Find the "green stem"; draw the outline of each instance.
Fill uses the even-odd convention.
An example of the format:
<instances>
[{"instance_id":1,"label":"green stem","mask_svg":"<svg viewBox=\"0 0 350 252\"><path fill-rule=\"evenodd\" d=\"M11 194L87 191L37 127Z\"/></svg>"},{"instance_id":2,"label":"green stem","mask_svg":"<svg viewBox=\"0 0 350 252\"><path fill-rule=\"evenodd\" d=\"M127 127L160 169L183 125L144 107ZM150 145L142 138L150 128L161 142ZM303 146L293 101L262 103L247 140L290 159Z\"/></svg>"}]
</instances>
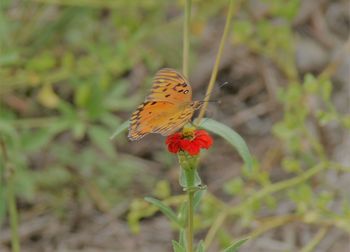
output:
<instances>
[{"instance_id":1,"label":"green stem","mask_svg":"<svg viewBox=\"0 0 350 252\"><path fill-rule=\"evenodd\" d=\"M18 211L17 211L15 195L14 190L14 180L13 175L9 175L11 176L8 180L7 192L8 208L9 213L10 217L11 233L11 238L12 252L19 252L20 250L19 234L18 229Z\"/></svg>"},{"instance_id":2,"label":"green stem","mask_svg":"<svg viewBox=\"0 0 350 252\"><path fill-rule=\"evenodd\" d=\"M6 192L7 196L8 211L10 219L11 235L11 240L12 252L18 252L20 251L20 247L18 227L18 211L16 205L16 201L14 189L14 183L15 173L14 175L15 169L10 163L8 159L7 149L5 143L1 137L0 140L1 153L3 157L3 161L5 170L5 177L7 188Z\"/></svg>"},{"instance_id":3,"label":"green stem","mask_svg":"<svg viewBox=\"0 0 350 252\"><path fill-rule=\"evenodd\" d=\"M185 16L183 32L183 75L187 78L188 78L189 72L189 48L190 44L189 39L190 21L191 11L191 0L186 0L185 7Z\"/></svg>"},{"instance_id":4,"label":"green stem","mask_svg":"<svg viewBox=\"0 0 350 252\"><path fill-rule=\"evenodd\" d=\"M186 178L187 184L187 189L188 205L187 214L188 216L186 228L187 244L187 252L193 252L193 239L194 235L193 228L194 223L193 219L194 211L194 204L193 204L195 189L195 176L196 170L191 168L185 168L184 170Z\"/></svg>"},{"instance_id":5,"label":"green stem","mask_svg":"<svg viewBox=\"0 0 350 252\"><path fill-rule=\"evenodd\" d=\"M263 188L249 197L243 202L238 206L230 210L230 214L236 214L242 211L251 204L256 201L263 198L264 197L273 193L287 189L297 185L309 179L320 172L327 168L329 164L325 162L318 164L311 168L305 171L301 174L295 177L275 183L269 185Z\"/></svg>"},{"instance_id":6,"label":"green stem","mask_svg":"<svg viewBox=\"0 0 350 252\"><path fill-rule=\"evenodd\" d=\"M316 165L303 173L293 178L285 180L269 185L248 197L245 201L235 206L226 206L219 216L216 219L214 223L209 230L205 239L204 242L206 248L210 248L209 247L219 229L225 221L226 218L230 215L234 215L241 214L251 204L256 201L261 199L266 196L276 192L284 190L295 186L309 179L322 171L328 167L328 163L324 162Z\"/></svg>"},{"instance_id":7,"label":"green stem","mask_svg":"<svg viewBox=\"0 0 350 252\"><path fill-rule=\"evenodd\" d=\"M316 247L321 241L325 236L327 234L328 228L329 227L324 227L320 229L309 243L303 248L302 248L301 252L310 252L314 251Z\"/></svg>"},{"instance_id":8,"label":"green stem","mask_svg":"<svg viewBox=\"0 0 350 252\"><path fill-rule=\"evenodd\" d=\"M194 237L193 228L194 223L193 220L194 208L193 206L194 192L190 190L190 191L187 192L188 196L188 216L187 235L187 243L188 247L187 250L188 252L192 252L193 250L193 235Z\"/></svg>"},{"instance_id":9,"label":"green stem","mask_svg":"<svg viewBox=\"0 0 350 252\"><path fill-rule=\"evenodd\" d=\"M218 71L221 58L226 40L229 33L230 26L234 8L234 1L230 0L229 8L227 16L223 34L221 38L219 48L216 57L214 66L212 71L211 76L206 93L204 100L203 106L202 106L198 116L196 119L196 124L199 124L204 115L208 105L209 98L214 86Z\"/></svg>"}]
</instances>

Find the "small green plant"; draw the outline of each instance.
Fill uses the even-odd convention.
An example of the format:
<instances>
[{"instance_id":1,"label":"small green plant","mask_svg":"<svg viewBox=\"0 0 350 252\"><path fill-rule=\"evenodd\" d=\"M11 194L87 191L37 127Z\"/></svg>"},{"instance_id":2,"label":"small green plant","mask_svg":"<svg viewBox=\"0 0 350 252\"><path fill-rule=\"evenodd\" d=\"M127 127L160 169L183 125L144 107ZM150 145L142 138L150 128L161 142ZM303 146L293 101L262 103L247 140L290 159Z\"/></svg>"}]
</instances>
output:
<instances>
[{"instance_id":1,"label":"small green plant","mask_svg":"<svg viewBox=\"0 0 350 252\"><path fill-rule=\"evenodd\" d=\"M195 122L196 126L206 130L196 130L195 126L185 125L182 131L169 136L166 141L169 151L177 154L180 166L180 184L187 195L187 200L181 204L176 213L168 205L157 199L149 197L144 199L156 207L175 224L179 230L179 240L172 242L174 252L204 252L206 249L204 241L200 241L196 247L194 244L194 212L200 203L203 193L206 189L206 186L202 184L198 171L198 164L201 148L207 149L211 146L213 141L206 131L207 130L216 134L227 140L239 153L245 162L247 169L251 167L252 160L247 146L244 140L234 131L230 128L214 120L208 118L202 119L206 110L208 101L216 79L219 65L225 43L229 32L234 6L234 1L230 0L230 2L224 30L205 98L197 119ZM190 13L191 1L187 0L185 6L185 13L183 47L183 72L186 77L188 74L189 38ZM248 239L244 238L229 245L223 252L233 252L238 251L239 247ZM125 130L130 126L127 122L116 130L112 137L117 135ZM133 127L136 122L132 122L130 131ZM128 220L136 217L131 215ZM138 113L134 116L138 119Z\"/></svg>"},{"instance_id":2,"label":"small green plant","mask_svg":"<svg viewBox=\"0 0 350 252\"><path fill-rule=\"evenodd\" d=\"M278 91L278 100L283 105L284 117L274 125L273 130L274 135L279 141L279 145L268 152L274 156L281 157L280 166L290 178L279 181L273 181L270 175L258 160L252 160L244 142L234 131L221 123L205 118L198 126L221 136L233 145L241 155L249 169L243 169L242 176L229 181L223 186L226 193L237 198L239 203L231 204L222 201L208 192L202 184L197 171L198 156L191 156L185 149L178 151L178 157L181 169L180 184L187 193L187 197L183 196L168 196L162 201L149 197L145 198L151 205L144 204L137 200L132 205L128 218L130 226L134 231L138 231L138 220L144 217L152 215L158 210L168 217L179 232L179 241L173 241L173 248L175 252L204 251L210 247L216 237L223 247L227 247L226 251L236 251L249 237L253 239L270 231L294 222L299 222L315 226L318 230L315 234L300 250L304 252L313 251L327 234L332 226L350 234L348 193L336 191L326 191L321 187L315 186L312 182L316 180L323 185L326 173L331 170L342 173L349 172L350 168L331 160L326 151L320 138L316 131L329 123L336 123L341 126L343 131L349 129L349 116L338 114L331 100L332 86L328 76L321 74L318 78L308 73L299 84L293 60L293 44L288 42L291 38L290 30L285 26L278 27L277 37L271 40L272 33L275 34L275 29L263 22L253 29L251 23L241 21L236 24L238 36L234 36L234 43L246 43L253 51L257 51L271 58L288 78L290 82L287 88ZM274 210L280 204L287 201L291 202L296 207L289 213L284 215L261 218L258 213L263 209ZM236 225L252 230L232 244L232 236L225 228L225 221L234 221ZM198 226L196 230L208 230L204 240L200 241L195 247L192 243L193 239L192 216L193 212L192 208L197 211ZM294 6L284 13L282 4L274 1L277 15L283 15L289 19L295 15L299 1L289 1L289 5ZM216 72L214 68L207 95L211 93L211 88L216 78ZM331 207L336 197L340 197L336 204L340 210L335 212ZM309 104L310 100L317 100L320 106L314 108ZM261 40L256 41L251 36L254 32ZM252 222L259 223L253 227ZM204 114L204 108L199 115ZM218 55L217 62L221 59ZM187 134L183 132L182 136Z\"/></svg>"}]
</instances>

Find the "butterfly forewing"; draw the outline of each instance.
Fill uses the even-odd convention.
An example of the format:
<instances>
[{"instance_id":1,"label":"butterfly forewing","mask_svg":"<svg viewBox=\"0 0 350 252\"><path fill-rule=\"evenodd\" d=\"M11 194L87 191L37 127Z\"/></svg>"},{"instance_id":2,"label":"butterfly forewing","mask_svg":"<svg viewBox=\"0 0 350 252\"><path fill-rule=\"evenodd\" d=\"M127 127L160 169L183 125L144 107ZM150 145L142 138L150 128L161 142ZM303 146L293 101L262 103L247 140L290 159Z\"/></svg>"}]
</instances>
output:
<instances>
[{"instance_id":1,"label":"butterfly forewing","mask_svg":"<svg viewBox=\"0 0 350 252\"><path fill-rule=\"evenodd\" d=\"M166 68L158 71L153 81L153 84L150 95L146 98L145 102L139 106L132 116L130 120L129 134L128 136L130 140L137 140L149 133L158 133L165 136L173 133L178 130L191 120L194 110L198 108L198 102L192 102L192 91L191 87L183 76L174 70Z\"/></svg>"},{"instance_id":2,"label":"butterfly forewing","mask_svg":"<svg viewBox=\"0 0 350 252\"><path fill-rule=\"evenodd\" d=\"M153 81L153 85L151 90L151 94L148 96L146 100L151 101L167 101L176 103L183 102L188 102L192 100L192 91L191 87L186 79L179 73L172 69L166 68L160 70L157 72Z\"/></svg>"}]
</instances>

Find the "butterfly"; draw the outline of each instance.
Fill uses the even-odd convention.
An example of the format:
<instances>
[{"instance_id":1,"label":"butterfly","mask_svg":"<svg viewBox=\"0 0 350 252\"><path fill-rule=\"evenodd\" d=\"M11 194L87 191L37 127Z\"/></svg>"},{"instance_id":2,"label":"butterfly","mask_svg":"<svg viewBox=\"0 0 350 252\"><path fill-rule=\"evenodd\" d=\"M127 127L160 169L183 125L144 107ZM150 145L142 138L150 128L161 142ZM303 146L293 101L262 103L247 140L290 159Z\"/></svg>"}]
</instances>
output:
<instances>
[{"instance_id":1,"label":"butterfly","mask_svg":"<svg viewBox=\"0 0 350 252\"><path fill-rule=\"evenodd\" d=\"M200 108L203 102L201 101L192 101L192 89L187 80L179 73L173 69L165 68L158 71L155 76L153 81L153 85L151 89L151 93L147 96L145 100L131 116L128 136L130 140L138 140L150 133L158 133L164 136L172 134L184 126L192 117L194 111Z\"/></svg>"}]
</instances>

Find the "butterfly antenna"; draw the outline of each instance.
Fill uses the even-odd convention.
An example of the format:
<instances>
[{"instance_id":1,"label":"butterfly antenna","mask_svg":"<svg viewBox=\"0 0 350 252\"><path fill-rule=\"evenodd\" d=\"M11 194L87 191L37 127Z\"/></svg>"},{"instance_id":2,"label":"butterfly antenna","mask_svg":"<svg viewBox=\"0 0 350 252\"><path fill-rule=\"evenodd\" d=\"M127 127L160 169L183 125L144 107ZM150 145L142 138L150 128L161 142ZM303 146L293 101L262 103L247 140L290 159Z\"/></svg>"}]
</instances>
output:
<instances>
[{"instance_id":1,"label":"butterfly antenna","mask_svg":"<svg viewBox=\"0 0 350 252\"><path fill-rule=\"evenodd\" d=\"M221 84L220 83L219 88L225 87L224 86L229 84L229 82L225 82Z\"/></svg>"},{"instance_id":2,"label":"butterfly antenna","mask_svg":"<svg viewBox=\"0 0 350 252\"><path fill-rule=\"evenodd\" d=\"M220 89L225 86L230 84L232 83L227 82L225 82L219 85L219 87ZM205 99L213 93L214 90L215 89L211 90L211 92L206 95L205 95L204 99Z\"/></svg>"},{"instance_id":3,"label":"butterfly antenna","mask_svg":"<svg viewBox=\"0 0 350 252\"><path fill-rule=\"evenodd\" d=\"M211 100L207 101L203 100L198 101L200 102L204 102L202 103L207 102L211 102L220 103L220 100Z\"/></svg>"}]
</instances>

